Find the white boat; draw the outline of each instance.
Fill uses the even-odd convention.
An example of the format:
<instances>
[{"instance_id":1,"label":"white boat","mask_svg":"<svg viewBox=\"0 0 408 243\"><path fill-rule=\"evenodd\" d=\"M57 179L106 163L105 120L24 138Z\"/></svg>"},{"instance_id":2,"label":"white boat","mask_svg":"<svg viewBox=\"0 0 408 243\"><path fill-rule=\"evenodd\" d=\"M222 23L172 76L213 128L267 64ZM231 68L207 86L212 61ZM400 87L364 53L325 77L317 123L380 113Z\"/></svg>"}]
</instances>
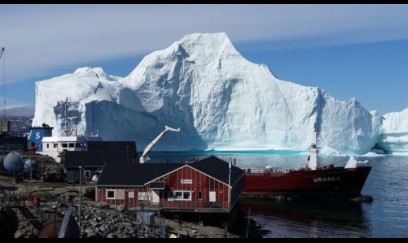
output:
<instances>
[{"instance_id":1,"label":"white boat","mask_svg":"<svg viewBox=\"0 0 408 243\"><path fill-rule=\"evenodd\" d=\"M39 154L46 155L50 156L54 158L56 162L60 163L61 161L60 153L66 151L86 151L87 149L88 138L87 138L83 136L70 136L64 137L66 136L62 137L44 137L42 140L42 151L38 151Z\"/></svg>"}]
</instances>

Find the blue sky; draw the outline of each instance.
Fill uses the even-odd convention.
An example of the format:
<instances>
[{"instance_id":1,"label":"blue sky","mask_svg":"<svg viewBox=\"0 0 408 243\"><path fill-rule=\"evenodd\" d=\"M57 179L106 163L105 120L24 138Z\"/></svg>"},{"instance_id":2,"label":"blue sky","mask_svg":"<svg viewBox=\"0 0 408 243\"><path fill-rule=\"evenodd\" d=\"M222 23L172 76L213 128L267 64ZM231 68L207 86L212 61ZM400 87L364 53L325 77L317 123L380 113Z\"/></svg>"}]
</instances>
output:
<instances>
[{"instance_id":1,"label":"blue sky","mask_svg":"<svg viewBox=\"0 0 408 243\"><path fill-rule=\"evenodd\" d=\"M367 110L377 110L382 113L402 110L408 106L408 78L406 64L408 53L408 5L197 5L13 5L0 5L0 46L6 47L6 53L0 61L0 80L3 81L4 61L6 70L6 98L8 107L29 105L34 107L35 97L35 82L41 80L73 72L76 68L84 66L101 67L109 74L123 76L129 74L139 62L143 56L155 50L166 48L186 34L197 32L226 32L238 51L246 58L253 62L266 64L278 78L309 86L316 86L325 90L338 99L345 100L355 97ZM1 86L0 96L3 101L3 86Z\"/></svg>"}]
</instances>

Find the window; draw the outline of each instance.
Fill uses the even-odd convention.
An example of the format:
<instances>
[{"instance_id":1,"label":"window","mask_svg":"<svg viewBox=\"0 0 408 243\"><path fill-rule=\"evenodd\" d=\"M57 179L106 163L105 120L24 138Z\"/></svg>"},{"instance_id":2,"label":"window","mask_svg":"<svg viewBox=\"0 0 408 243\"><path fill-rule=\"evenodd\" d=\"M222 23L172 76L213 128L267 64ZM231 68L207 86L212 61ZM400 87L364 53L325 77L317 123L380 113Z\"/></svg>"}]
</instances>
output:
<instances>
[{"instance_id":1,"label":"window","mask_svg":"<svg viewBox=\"0 0 408 243\"><path fill-rule=\"evenodd\" d=\"M125 189L116 189L115 192L115 199L119 199L121 200L125 199Z\"/></svg>"},{"instance_id":2,"label":"window","mask_svg":"<svg viewBox=\"0 0 408 243\"><path fill-rule=\"evenodd\" d=\"M58 143L54 143L53 146L53 148L58 148Z\"/></svg>"},{"instance_id":3,"label":"window","mask_svg":"<svg viewBox=\"0 0 408 243\"><path fill-rule=\"evenodd\" d=\"M174 195L173 200L187 201L191 201L191 191L174 191ZM170 193L169 196L170 198Z\"/></svg>"},{"instance_id":4,"label":"window","mask_svg":"<svg viewBox=\"0 0 408 243\"><path fill-rule=\"evenodd\" d=\"M68 144L69 148L74 148L75 147L75 143L70 143Z\"/></svg>"},{"instance_id":5,"label":"window","mask_svg":"<svg viewBox=\"0 0 408 243\"><path fill-rule=\"evenodd\" d=\"M198 192L198 200L202 200L202 192Z\"/></svg>"},{"instance_id":6,"label":"window","mask_svg":"<svg viewBox=\"0 0 408 243\"><path fill-rule=\"evenodd\" d=\"M86 178L90 178L91 176L91 171L89 170L84 170L84 177Z\"/></svg>"},{"instance_id":7,"label":"window","mask_svg":"<svg viewBox=\"0 0 408 243\"><path fill-rule=\"evenodd\" d=\"M175 198L175 194L174 196L173 192L169 192L168 195L168 201L173 201Z\"/></svg>"},{"instance_id":8,"label":"window","mask_svg":"<svg viewBox=\"0 0 408 243\"><path fill-rule=\"evenodd\" d=\"M110 190L106 190L106 199L115 199L115 190L113 189L108 189Z\"/></svg>"},{"instance_id":9,"label":"window","mask_svg":"<svg viewBox=\"0 0 408 243\"><path fill-rule=\"evenodd\" d=\"M148 195L148 193L146 192L138 192L138 201L144 201L149 200Z\"/></svg>"},{"instance_id":10,"label":"window","mask_svg":"<svg viewBox=\"0 0 408 243\"><path fill-rule=\"evenodd\" d=\"M47 142L46 147L49 148L49 144Z\"/></svg>"},{"instance_id":11,"label":"window","mask_svg":"<svg viewBox=\"0 0 408 243\"><path fill-rule=\"evenodd\" d=\"M67 148L68 147L67 143L63 143L61 144L62 148Z\"/></svg>"}]
</instances>

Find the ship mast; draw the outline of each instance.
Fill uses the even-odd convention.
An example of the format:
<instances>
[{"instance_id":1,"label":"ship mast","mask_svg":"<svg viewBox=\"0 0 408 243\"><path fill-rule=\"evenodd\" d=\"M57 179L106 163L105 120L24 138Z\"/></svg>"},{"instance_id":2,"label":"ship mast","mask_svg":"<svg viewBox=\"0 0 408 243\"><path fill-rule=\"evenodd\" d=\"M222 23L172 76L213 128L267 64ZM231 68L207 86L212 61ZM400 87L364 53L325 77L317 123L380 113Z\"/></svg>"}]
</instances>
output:
<instances>
[{"instance_id":1,"label":"ship mast","mask_svg":"<svg viewBox=\"0 0 408 243\"><path fill-rule=\"evenodd\" d=\"M314 127L314 129L312 137L312 141L310 149L309 163L308 164L309 169L314 170L316 170L318 166L317 155L318 151L317 146L317 126L315 122Z\"/></svg>"},{"instance_id":2,"label":"ship mast","mask_svg":"<svg viewBox=\"0 0 408 243\"><path fill-rule=\"evenodd\" d=\"M72 119L77 117L73 116L75 117L68 117L68 107L69 103L68 96L65 101L62 100L57 102L57 106L63 106L64 115L63 119L64 125L64 132L66 137L69 136L73 136L73 131L72 124L69 124L69 121L67 120ZM76 134L75 135L76 137Z\"/></svg>"}]
</instances>

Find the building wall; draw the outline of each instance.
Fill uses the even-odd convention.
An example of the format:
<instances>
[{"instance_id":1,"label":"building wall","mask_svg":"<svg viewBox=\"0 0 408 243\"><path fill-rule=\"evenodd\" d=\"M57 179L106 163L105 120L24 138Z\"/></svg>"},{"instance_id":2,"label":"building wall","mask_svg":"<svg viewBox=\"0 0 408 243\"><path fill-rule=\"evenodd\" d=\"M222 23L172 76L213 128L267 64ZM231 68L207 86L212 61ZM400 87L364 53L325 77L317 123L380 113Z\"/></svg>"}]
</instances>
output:
<instances>
[{"instance_id":1,"label":"building wall","mask_svg":"<svg viewBox=\"0 0 408 243\"><path fill-rule=\"evenodd\" d=\"M150 204L149 191L147 187L139 188L141 187L96 187L96 199L95 197L96 202L101 202L106 203L113 206L126 205L126 207L131 208L138 206L141 206ZM115 198L111 199L107 198L107 192L113 190L115 191ZM144 195L144 198L140 197Z\"/></svg>"},{"instance_id":2,"label":"building wall","mask_svg":"<svg viewBox=\"0 0 408 243\"><path fill-rule=\"evenodd\" d=\"M167 207L177 207L180 205L187 208L190 204L193 207L216 207L221 204L221 208L228 208L228 186L196 170L188 166L184 166L178 170L166 176L160 178L156 181L165 181L168 186L167 196L165 194ZM175 200L169 197L169 194L176 191L191 191L191 201ZM214 192L216 201L214 202L210 202L210 192ZM199 197L201 191L201 200Z\"/></svg>"},{"instance_id":3,"label":"building wall","mask_svg":"<svg viewBox=\"0 0 408 243\"><path fill-rule=\"evenodd\" d=\"M232 184L231 195L231 207L232 207L237 203L242 192L244 188L244 174L242 174L242 175L239 179L233 186Z\"/></svg>"},{"instance_id":4,"label":"building wall","mask_svg":"<svg viewBox=\"0 0 408 243\"><path fill-rule=\"evenodd\" d=\"M165 209L195 209L202 208L229 209L228 198L228 186L188 166L185 166L167 175L158 178L155 182L165 182L166 186L165 190L155 190L160 198L160 203L152 203L153 190L150 190L150 183L142 187L105 187L99 186L96 190L96 201L106 203L114 206L125 205L129 208L140 206L158 206ZM235 202L238 198L243 188L243 177L233 188L231 192L231 201ZM175 197L177 193L180 194L180 192L190 194L189 199L177 198ZM115 190L115 197L111 199L107 198L107 191ZM214 203L210 201L210 191L212 196L216 195Z\"/></svg>"},{"instance_id":5,"label":"building wall","mask_svg":"<svg viewBox=\"0 0 408 243\"><path fill-rule=\"evenodd\" d=\"M96 172L99 168L84 168L86 169L82 169L82 176L81 178L82 182L91 181L92 177L94 176ZM66 168L66 179L70 181L79 181L79 168ZM87 174L88 176L84 175Z\"/></svg>"}]
</instances>

